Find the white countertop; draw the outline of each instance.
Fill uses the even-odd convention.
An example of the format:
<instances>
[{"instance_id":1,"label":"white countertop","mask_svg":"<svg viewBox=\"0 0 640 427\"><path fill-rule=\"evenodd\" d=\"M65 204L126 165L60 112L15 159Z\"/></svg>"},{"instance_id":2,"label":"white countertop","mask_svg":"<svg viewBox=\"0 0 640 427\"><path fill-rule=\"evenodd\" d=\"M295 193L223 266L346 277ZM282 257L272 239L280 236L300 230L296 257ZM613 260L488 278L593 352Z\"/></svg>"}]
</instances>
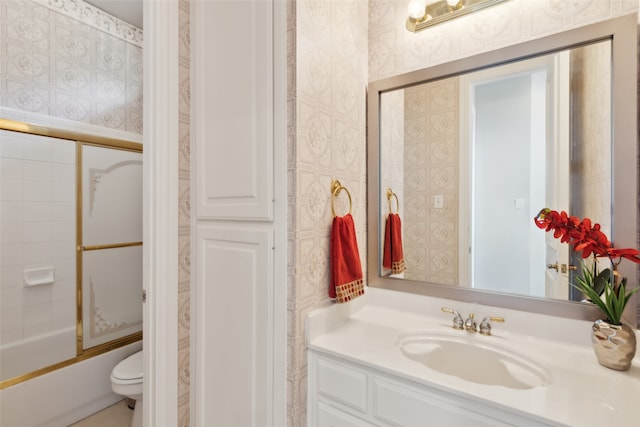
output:
<instances>
[{"instance_id":1,"label":"white countertop","mask_svg":"<svg viewBox=\"0 0 640 427\"><path fill-rule=\"evenodd\" d=\"M554 317L372 288L368 288L364 296L346 304L335 305L311 313L307 320L307 344L311 349L363 364L381 371L517 413L524 413L534 418L542 417L563 424L582 427L595 426L640 427L640 360L637 354L629 371L622 372L609 369L598 364L590 342L591 322ZM472 339L510 350L525 356L543 368L549 376L550 384L530 389L516 389L475 383L435 371L404 356L397 345L398 338L404 334L419 330L442 331L449 333L471 334L465 331L456 331L451 328L453 316L439 310L444 306L458 310L464 319L473 312L478 323L487 315L505 317L506 323L492 323L492 336L473 335Z\"/></svg>"}]
</instances>

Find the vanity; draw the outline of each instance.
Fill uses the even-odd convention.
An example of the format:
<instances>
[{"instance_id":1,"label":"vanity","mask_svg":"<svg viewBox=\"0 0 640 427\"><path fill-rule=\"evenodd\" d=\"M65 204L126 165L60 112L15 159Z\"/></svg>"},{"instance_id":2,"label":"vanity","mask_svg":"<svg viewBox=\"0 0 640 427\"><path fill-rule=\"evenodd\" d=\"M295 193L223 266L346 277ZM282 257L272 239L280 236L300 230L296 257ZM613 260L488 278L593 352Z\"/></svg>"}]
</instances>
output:
<instances>
[{"instance_id":1,"label":"vanity","mask_svg":"<svg viewBox=\"0 0 640 427\"><path fill-rule=\"evenodd\" d=\"M598 365L589 340L590 322L373 288L368 288L364 296L344 305L336 305L311 313L307 319L308 369L308 425L316 427L335 426L520 426L633 426L640 422L640 358L636 356L630 370L625 372L614 371ZM473 312L478 323L486 316L501 316L505 323L493 323L490 335L453 329L453 315L441 311L442 307L454 308L465 318Z\"/></svg>"},{"instance_id":2,"label":"vanity","mask_svg":"<svg viewBox=\"0 0 640 427\"><path fill-rule=\"evenodd\" d=\"M368 87L367 289L363 297L314 312L307 318L308 374L308 426L396 426L640 426L640 358L636 356L629 371L620 372L599 365L589 338L593 322L602 314L573 287L583 265L573 249L533 226L533 219L544 206L594 219L617 247L638 247L637 194L637 16L633 14L370 83ZM388 239L395 231L386 232L392 214L402 217L402 256L387 263L384 252L400 242ZM618 272L636 287L639 283L636 266L629 262L618 265ZM624 322L637 328L640 319L637 301L631 301ZM478 325L491 323L491 335L480 334Z\"/></svg>"}]
</instances>

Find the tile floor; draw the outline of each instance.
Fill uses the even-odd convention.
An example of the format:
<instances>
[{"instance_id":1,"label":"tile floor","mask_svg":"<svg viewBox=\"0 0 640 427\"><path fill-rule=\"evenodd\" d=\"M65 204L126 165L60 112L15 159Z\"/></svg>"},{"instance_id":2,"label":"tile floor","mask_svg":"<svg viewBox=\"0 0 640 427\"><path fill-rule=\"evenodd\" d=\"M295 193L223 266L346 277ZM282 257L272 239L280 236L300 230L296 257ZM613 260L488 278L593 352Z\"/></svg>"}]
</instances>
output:
<instances>
[{"instance_id":1,"label":"tile floor","mask_svg":"<svg viewBox=\"0 0 640 427\"><path fill-rule=\"evenodd\" d=\"M68 427L129 427L132 419L133 411L128 408L126 400L121 400L115 404L78 422Z\"/></svg>"}]
</instances>

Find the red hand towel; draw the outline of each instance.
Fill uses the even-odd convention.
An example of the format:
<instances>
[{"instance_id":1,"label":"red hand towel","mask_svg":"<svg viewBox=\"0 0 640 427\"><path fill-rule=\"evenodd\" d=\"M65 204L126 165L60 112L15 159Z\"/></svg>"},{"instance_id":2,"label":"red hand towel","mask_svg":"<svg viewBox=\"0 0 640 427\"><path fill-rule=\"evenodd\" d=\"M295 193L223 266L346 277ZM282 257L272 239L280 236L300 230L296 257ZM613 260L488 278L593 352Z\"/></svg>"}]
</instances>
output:
<instances>
[{"instance_id":1,"label":"red hand towel","mask_svg":"<svg viewBox=\"0 0 640 427\"><path fill-rule=\"evenodd\" d=\"M406 270L403 254L402 237L402 233L400 215L391 213L387 216L385 227L384 251L383 256L383 267L390 269L392 274L398 274Z\"/></svg>"},{"instance_id":2,"label":"red hand towel","mask_svg":"<svg viewBox=\"0 0 640 427\"><path fill-rule=\"evenodd\" d=\"M359 296L364 294L363 274L358 249L354 224L351 214L348 214L343 217L334 217L331 236L331 281L329 289L329 294L330 298L335 298L338 303L346 302Z\"/></svg>"}]
</instances>

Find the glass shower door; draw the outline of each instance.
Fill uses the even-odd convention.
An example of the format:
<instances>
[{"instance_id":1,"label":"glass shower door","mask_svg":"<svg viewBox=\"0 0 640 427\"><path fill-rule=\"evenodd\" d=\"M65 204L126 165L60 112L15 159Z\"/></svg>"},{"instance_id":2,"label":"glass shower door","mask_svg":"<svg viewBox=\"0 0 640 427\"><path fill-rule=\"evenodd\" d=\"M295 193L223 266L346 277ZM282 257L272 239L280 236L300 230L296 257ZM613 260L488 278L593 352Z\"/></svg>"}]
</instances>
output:
<instances>
[{"instance_id":1,"label":"glass shower door","mask_svg":"<svg viewBox=\"0 0 640 427\"><path fill-rule=\"evenodd\" d=\"M80 292L82 296L82 346L78 352L142 331L142 156L140 152L82 144L81 158L82 170L82 197L81 210L82 226L79 232L81 243L78 264L82 268Z\"/></svg>"}]
</instances>

